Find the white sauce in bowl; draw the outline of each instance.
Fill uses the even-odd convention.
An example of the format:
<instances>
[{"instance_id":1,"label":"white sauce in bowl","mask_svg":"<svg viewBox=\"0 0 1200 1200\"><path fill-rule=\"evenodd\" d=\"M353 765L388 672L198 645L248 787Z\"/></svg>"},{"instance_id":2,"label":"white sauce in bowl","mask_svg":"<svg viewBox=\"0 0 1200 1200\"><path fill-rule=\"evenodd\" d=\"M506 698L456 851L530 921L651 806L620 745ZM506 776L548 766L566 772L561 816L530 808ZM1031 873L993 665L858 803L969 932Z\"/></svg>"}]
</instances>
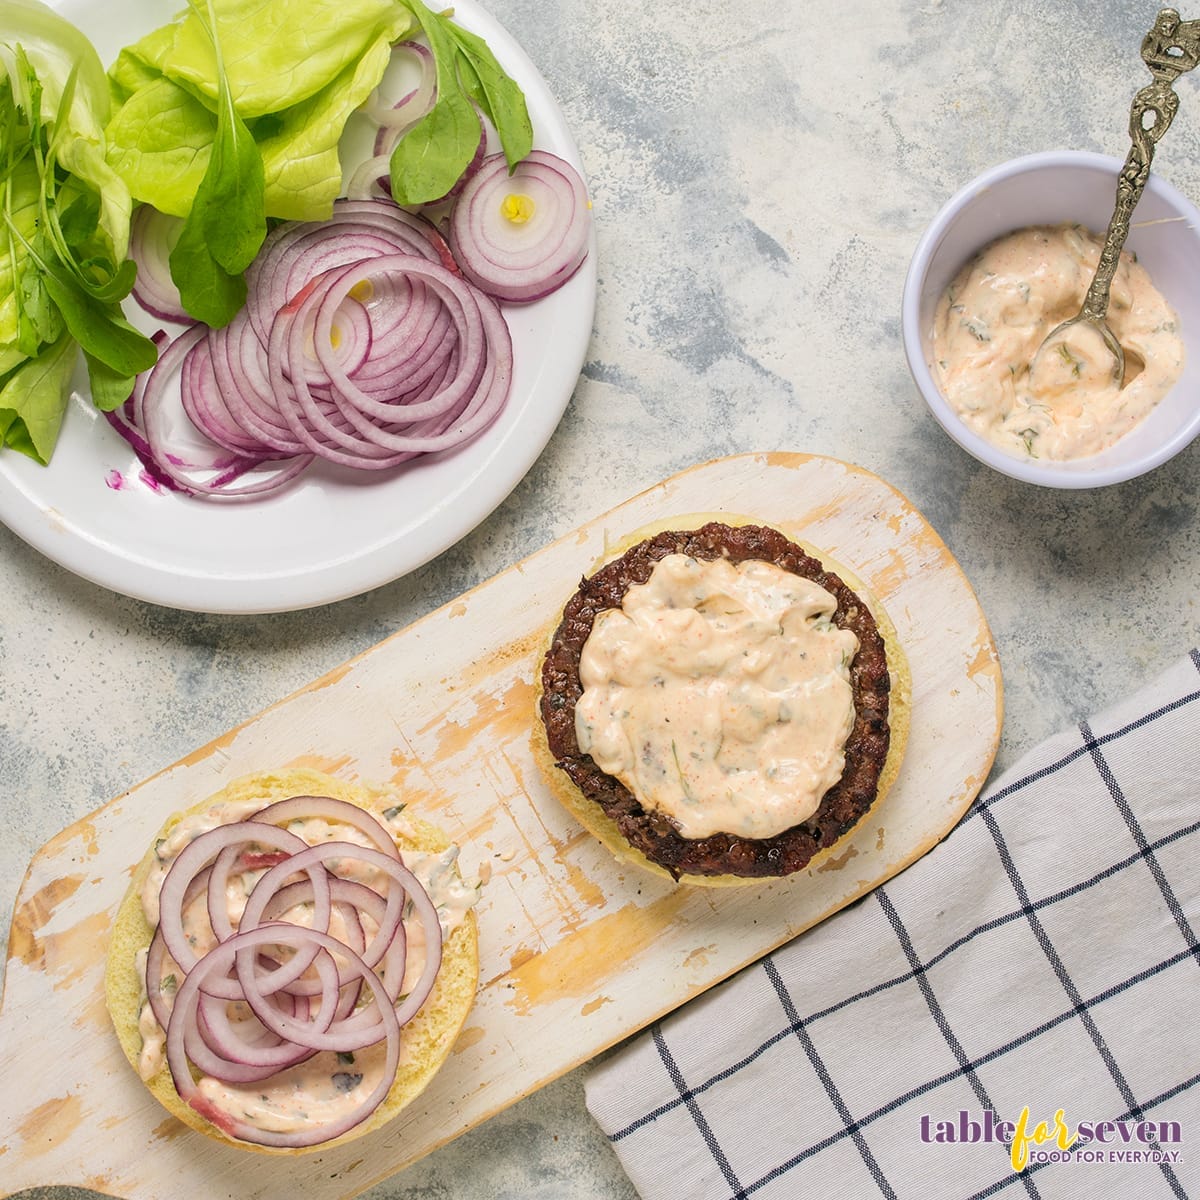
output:
<instances>
[{"instance_id":1,"label":"white sauce in bowl","mask_svg":"<svg viewBox=\"0 0 1200 1200\"><path fill-rule=\"evenodd\" d=\"M965 424L980 436L1017 458L1063 461L1085 458L1105 450L1142 421L1180 378L1186 357L1176 315L1134 256L1124 251L1112 285L1107 322L1126 352L1126 384L1118 389L1111 375L1112 359L1094 328L1076 325L1065 342L1052 344L1039 360L1036 374L1029 367L1046 336L1063 321L1077 314L1095 271L1103 240L1078 224L1024 228L994 241L960 271L938 303L934 319L931 368L944 396Z\"/></svg>"}]
</instances>

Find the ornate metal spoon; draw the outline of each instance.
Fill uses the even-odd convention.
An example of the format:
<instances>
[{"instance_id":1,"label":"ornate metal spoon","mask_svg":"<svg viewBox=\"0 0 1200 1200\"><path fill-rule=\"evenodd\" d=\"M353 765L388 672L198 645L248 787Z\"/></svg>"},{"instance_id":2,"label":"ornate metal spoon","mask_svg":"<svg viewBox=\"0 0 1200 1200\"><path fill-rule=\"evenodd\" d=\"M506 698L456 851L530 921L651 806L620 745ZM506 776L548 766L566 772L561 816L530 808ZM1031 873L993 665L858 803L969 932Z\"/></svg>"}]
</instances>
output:
<instances>
[{"instance_id":1,"label":"ornate metal spoon","mask_svg":"<svg viewBox=\"0 0 1200 1200\"><path fill-rule=\"evenodd\" d=\"M1079 313L1060 324L1048 334L1034 357L1034 364L1052 341L1058 341L1065 330L1076 324L1088 324L1097 329L1114 359L1113 376L1119 388L1125 381L1125 354L1107 322L1110 289L1130 227L1130 220L1148 179L1155 146L1171 124L1180 103L1172 85L1176 78L1200 65L1200 20L1182 21L1177 11L1163 8L1142 43L1141 55L1151 72L1154 80L1136 94L1131 107L1129 129L1132 145L1118 179L1115 204L1095 273Z\"/></svg>"}]
</instances>

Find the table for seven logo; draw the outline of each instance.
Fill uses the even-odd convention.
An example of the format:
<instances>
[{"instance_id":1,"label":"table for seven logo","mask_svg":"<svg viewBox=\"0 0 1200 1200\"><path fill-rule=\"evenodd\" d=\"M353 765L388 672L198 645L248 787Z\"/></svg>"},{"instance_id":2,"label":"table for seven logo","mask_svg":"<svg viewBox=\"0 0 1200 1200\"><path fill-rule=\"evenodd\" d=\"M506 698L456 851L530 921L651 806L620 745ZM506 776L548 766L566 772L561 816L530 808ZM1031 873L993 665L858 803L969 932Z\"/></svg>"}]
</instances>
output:
<instances>
[{"instance_id":1,"label":"table for seven logo","mask_svg":"<svg viewBox=\"0 0 1200 1200\"><path fill-rule=\"evenodd\" d=\"M1113 1120L1080 1123L1072 1130L1065 1117L1065 1110L1058 1108L1052 1121L1039 1122L1031 1126L1030 1110L1027 1105L1013 1122L1001 1120L994 1111L987 1110L976 1120L967 1110L960 1110L954 1120L935 1121L927 1114L920 1119L920 1140L927 1144L959 1144L1002 1143L1010 1146L1012 1170L1020 1172L1031 1162L1068 1161L1155 1162L1180 1162L1180 1152L1164 1147L1182 1145L1182 1133L1179 1121Z\"/></svg>"}]
</instances>

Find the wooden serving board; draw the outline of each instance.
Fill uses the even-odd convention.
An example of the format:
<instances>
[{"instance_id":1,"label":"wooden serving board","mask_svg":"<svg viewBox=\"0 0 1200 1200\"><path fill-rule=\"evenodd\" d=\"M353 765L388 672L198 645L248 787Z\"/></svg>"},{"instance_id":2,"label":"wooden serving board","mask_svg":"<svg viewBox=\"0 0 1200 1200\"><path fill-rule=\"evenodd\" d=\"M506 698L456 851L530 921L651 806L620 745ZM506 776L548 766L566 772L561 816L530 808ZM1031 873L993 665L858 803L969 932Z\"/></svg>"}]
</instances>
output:
<instances>
[{"instance_id":1,"label":"wooden serving board","mask_svg":"<svg viewBox=\"0 0 1200 1200\"><path fill-rule=\"evenodd\" d=\"M39 1184L76 1184L129 1200L175 1200L180 1196L338 1200L355 1195L707 989L873 888L922 855L950 830L985 781L998 743L1002 710L1001 672L990 630L967 581L941 539L907 500L873 474L831 459L780 453L731 457L691 468L590 522L190 755L62 832L35 856L17 899L0 1014L5 1085L0 1096L0 1179L6 1194ZM477 1004L449 1061L420 1100L385 1129L336 1150L280 1159L227 1148L184 1127L158 1106L125 1062L107 1018L102 985L106 934L134 866L163 819L250 771L301 764L403 788L414 811L442 825L462 846L465 869L491 864L478 915L482 969ZM547 794L534 765L529 743L541 639L557 610L607 546L641 526L674 514L721 511L752 515L829 551L865 582L895 622L913 668L913 719L907 755L897 785L836 853L791 879L733 889L683 888L618 863Z\"/></svg>"}]
</instances>

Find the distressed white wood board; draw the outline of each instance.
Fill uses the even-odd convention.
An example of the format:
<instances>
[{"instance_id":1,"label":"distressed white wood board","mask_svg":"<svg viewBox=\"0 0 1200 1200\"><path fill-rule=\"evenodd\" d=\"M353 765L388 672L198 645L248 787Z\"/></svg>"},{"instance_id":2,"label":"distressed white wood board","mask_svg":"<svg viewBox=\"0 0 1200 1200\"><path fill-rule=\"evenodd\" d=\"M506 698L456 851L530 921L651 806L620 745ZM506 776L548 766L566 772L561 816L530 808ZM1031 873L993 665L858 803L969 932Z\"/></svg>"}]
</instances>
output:
<instances>
[{"instance_id":1,"label":"distressed white wood board","mask_svg":"<svg viewBox=\"0 0 1200 1200\"><path fill-rule=\"evenodd\" d=\"M1001 673L989 627L967 580L941 540L910 503L878 477L833 459L777 453L736 456L693 467L590 522L190 755L59 834L35 856L17 899L0 1013L0 1043L6 1084L0 1097L0 1181L11 1191L38 1184L78 1184L129 1200L304 1197L319 1200L353 1196L705 990L873 888L919 857L948 832L979 790L993 762L1002 718ZM404 789L414 812L440 823L462 846L465 868L491 865L479 911L481 971L477 1004L447 1064L419 1101L384 1130L329 1152L280 1159L224 1147L184 1127L159 1107L126 1064L107 1020L102 981L107 932L133 867L163 819L247 772L302 763ZM618 863L549 796L534 765L530 745L535 680L545 631L581 577L612 542L664 516L704 511L752 515L831 552L886 605L912 666L912 729L901 776L882 804L820 863L790 879L732 889L681 887Z\"/></svg>"}]
</instances>

